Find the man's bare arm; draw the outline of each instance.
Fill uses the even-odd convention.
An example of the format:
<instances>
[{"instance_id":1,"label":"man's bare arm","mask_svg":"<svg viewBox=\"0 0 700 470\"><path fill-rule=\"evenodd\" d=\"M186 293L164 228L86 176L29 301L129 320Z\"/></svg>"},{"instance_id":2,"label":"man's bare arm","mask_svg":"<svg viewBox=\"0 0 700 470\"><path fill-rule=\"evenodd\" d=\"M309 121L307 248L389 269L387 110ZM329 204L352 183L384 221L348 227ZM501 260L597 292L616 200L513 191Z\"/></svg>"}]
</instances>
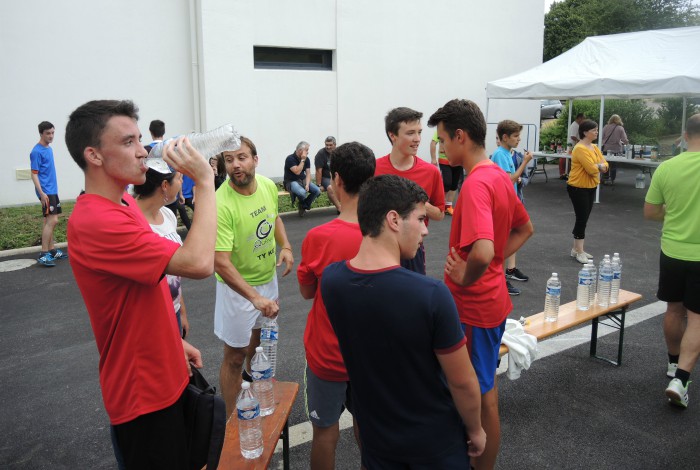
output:
<instances>
[{"instance_id":1,"label":"man's bare arm","mask_svg":"<svg viewBox=\"0 0 700 470\"><path fill-rule=\"evenodd\" d=\"M510 234L504 249L504 259L507 258L517 251L534 233L534 226L529 219L528 222L511 230Z\"/></svg>"},{"instance_id":2,"label":"man's bare arm","mask_svg":"<svg viewBox=\"0 0 700 470\"><path fill-rule=\"evenodd\" d=\"M644 209L644 218L648 220L661 221L663 222L665 217L665 205L661 204L653 204L645 202Z\"/></svg>"}]
</instances>

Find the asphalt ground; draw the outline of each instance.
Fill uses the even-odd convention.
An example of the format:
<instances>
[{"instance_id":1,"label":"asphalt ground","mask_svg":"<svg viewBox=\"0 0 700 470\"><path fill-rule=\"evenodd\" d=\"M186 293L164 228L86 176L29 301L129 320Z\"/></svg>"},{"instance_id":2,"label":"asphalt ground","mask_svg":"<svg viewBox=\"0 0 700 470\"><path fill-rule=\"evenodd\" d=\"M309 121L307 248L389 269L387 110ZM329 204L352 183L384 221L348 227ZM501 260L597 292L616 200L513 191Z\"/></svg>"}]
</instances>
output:
<instances>
[{"instance_id":1,"label":"asphalt ground","mask_svg":"<svg viewBox=\"0 0 700 470\"><path fill-rule=\"evenodd\" d=\"M623 260L623 288L644 295L628 314L628 322L639 321L625 329L624 354L621 368L589 358L585 329L578 332L584 343L572 347L567 334L546 340L540 347L553 347L553 353L538 360L515 382L499 377L502 438L498 469L569 468L700 468L698 445L700 404L693 400L693 386L689 409L682 411L669 406L664 395L666 358L661 326L663 305L656 302L660 224L642 220L644 190L634 189L635 168L621 167L615 187L601 187L601 203L595 205L588 225L586 249L598 261L604 253L620 252ZM108 420L102 404L98 378L98 356L86 310L67 261L59 261L54 269L42 267L30 262L36 255L25 251L0 257L0 270L13 262L30 264L25 268L0 273L0 318L4 330L0 350L0 372L3 377L0 392L0 467L38 469L115 468L109 435ZM549 182L539 173L525 190L525 203L537 232L518 253L518 267L531 277L528 282L513 282L523 293L513 299L512 319L542 311L546 279L555 271L563 281L562 302L573 301L579 264L569 257L574 214L563 181L557 179L557 165L548 165ZM305 364L302 337L310 302L300 298L295 275L279 279L281 305L278 379L302 383ZM201 281L183 280L191 329L188 339L202 351L205 366L203 374L217 385L223 346L213 333L214 277ZM291 460L293 469L307 469L310 449L307 420L301 392L291 412L292 439ZM431 224L426 242L428 275L441 278L450 225L450 218ZM301 219L294 213L283 216L298 264L301 241L309 229L336 217L332 209L315 209ZM359 455L350 429L343 429L337 455L337 469L359 468ZM616 350L616 332L599 340L599 352L613 356ZM274 458L272 468L281 468L281 454Z\"/></svg>"}]
</instances>

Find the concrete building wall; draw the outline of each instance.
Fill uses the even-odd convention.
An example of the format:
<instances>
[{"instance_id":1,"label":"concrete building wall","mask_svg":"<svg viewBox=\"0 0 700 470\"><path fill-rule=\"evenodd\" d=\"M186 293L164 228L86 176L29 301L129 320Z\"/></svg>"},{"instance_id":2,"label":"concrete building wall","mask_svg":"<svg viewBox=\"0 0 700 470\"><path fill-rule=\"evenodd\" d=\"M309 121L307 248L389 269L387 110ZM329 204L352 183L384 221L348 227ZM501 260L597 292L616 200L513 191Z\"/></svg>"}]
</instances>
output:
<instances>
[{"instance_id":1,"label":"concrete building wall","mask_svg":"<svg viewBox=\"0 0 700 470\"><path fill-rule=\"evenodd\" d=\"M7 5L0 20L0 52L7 66L0 68L3 110L0 126L5 146L0 175L0 206L36 202L31 180L16 180L15 169L29 169L29 151L38 140L37 123L47 119L56 125L55 153L60 195L64 200L74 199L82 187L82 174L69 156L63 140L68 115L77 106L91 99L131 98L141 107L140 129L149 143L148 122L157 118L165 121L168 136L215 127L229 122L257 144L260 156L259 173L281 178L284 159L301 139L310 142L313 156L327 135L335 135L340 143L351 140L364 142L380 156L390 151L382 120L389 109L406 105L424 112L424 127L430 113L453 97L470 98L486 109L485 82L524 70L541 62L544 9L541 0L506 1L451 0L437 3L424 0L300 0L294 3L275 0L148 0L53 2L49 0L31 0ZM293 47L333 50L332 71L254 69L253 46ZM526 101L502 101L489 105L489 123L508 118L539 124L539 103ZM426 127L419 155L429 160L429 141L433 131Z\"/></svg>"}]
</instances>

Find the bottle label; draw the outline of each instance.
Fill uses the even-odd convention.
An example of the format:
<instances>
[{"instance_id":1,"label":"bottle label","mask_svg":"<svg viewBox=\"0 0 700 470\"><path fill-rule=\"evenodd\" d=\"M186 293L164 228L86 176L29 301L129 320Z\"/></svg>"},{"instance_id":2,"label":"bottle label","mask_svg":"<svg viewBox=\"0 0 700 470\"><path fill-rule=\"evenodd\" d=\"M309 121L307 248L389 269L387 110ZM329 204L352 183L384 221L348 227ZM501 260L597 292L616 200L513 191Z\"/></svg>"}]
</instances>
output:
<instances>
[{"instance_id":1,"label":"bottle label","mask_svg":"<svg viewBox=\"0 0 700 470\"><path fill-rule=\"evenodd\" d=\"M259 416L260 412L260 408L259 404L252 409L244 410L238 409L237 411L238 419L241 420L251 420Z\"/></svg>"},{"instance_id":2,"label":"bottle label","mask_svg":"<svg viewBox=\"0 0 700 470\"><path fill-rule=\"evenodd\" d=\"M600 280L603 282L611 282L613 278L613 275L611 274L601 274L600 276Z\"/></svg>"},{"instance_id":3,"label":"bottle label","mask_svg":"<svg viewBox=\"0 0 700 470\"><path fill-rule=\"evenodd\" d=\"M272 372L272 368L267 368L269 369L261 370L263 371L253 369L252 374L253 380L258 380L271 379L273 376Z\"/></svg>"},{"instance_id":4,"label":"bottle label","mask_svg":"<svg viewBox=\"0 0 700 470\"><path fill-rule=\"evenodd\" d=\"M579 285L585 286L589 286L592 284L592 280L591 278L587 278L579 277Z\"/></svg>"},{"instance_id":5,"label":"bottle label","mask_svg":"<svg viewBox=\"0 0 700 470\"><path fill-rule=\"evenodd\" d=\"M268 328L262 328L261 331L261 340L276 341L278 340L278 332L279 331Z\"/></svg>"},{"instance_id":6,"label":"bottle label","mask_svg":"<svg viewBox=\"0 0 700 470\"><path fill-rule=\"evenodd\" d=\"M561 288L559 287L547 287L546 292L547 295L550 295L559 296L561 292Z\"/></svg>"},{"instance_id":7,"label":"bottle label","mask_svg":"<svg viewBox=\"0 0 700 470\"><path fill-rule=\"evenodd\" d=\"M621 271L616 271L618 272L613 272L613 279L618 280L622 279L621 278Z\"/></svg>"}]
</instances>

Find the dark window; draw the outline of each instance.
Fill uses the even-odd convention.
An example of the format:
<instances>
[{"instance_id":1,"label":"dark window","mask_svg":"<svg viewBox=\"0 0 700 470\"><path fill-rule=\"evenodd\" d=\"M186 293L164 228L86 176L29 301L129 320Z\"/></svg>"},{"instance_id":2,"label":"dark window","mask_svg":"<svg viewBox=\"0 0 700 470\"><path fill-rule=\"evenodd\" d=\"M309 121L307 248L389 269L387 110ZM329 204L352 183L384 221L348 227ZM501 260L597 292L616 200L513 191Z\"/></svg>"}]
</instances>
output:
<instances>
[{"instance_id":1,"label":"dark window","mask_svg":"<svg viewBox=\"0 0 700 470\"><path fill-rule=\"evenodd\" d=\"M332 50L305 49L270 47L264 47L254 46L254 67L261 69L296 69L319 70L332 70Z\"/></svg>"}]
</instances>

